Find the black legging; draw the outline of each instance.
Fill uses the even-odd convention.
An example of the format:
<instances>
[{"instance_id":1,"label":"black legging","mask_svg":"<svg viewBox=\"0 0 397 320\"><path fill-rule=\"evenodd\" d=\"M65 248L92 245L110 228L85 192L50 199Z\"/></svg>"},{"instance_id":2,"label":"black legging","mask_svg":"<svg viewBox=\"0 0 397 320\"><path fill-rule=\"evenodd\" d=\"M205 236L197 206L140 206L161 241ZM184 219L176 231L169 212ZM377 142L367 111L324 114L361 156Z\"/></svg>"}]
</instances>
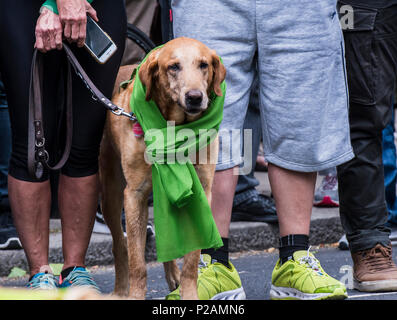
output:
<instances>
[{"instance_id":1,"label":"black legging","mask_svg":"<svg viewBox=\"0 0 397 320\"><path fill-rule=\"evenodd\" d=\"M9 174L17 179L26 181L43 181L48 179L48 172L39 180L30 177L27 169L28 123L28 112L30 69L35 39L35 26L43 0L24 0L16 1L0 0L0 70L6 90L9 108L12 132L12 151L9 169ZM90 93L79 78L72 71L73 91L73 134L72 145L69 159L62 169L62 173L71 177L83 177L95 174L98 170L98 160L99 150L106 114L105 108L93 100ZM84 48L79 48L73 44L71 47L79 61L93 82L107 97L111 96L115 80L124 50L126 35L126 14L123 0L94 0L92 5L97 12L99 24L110 36L116 44L118 48L115 54L103 65L96 62ZM60 127L58 123L60 118L58 88L62 65L66 58L63 51L54 50L45 54L43 96L43 117L46 147L52 157L50 163L54 164L59 155L55 153L63 143Z\"/></svg>"}]
</instances>

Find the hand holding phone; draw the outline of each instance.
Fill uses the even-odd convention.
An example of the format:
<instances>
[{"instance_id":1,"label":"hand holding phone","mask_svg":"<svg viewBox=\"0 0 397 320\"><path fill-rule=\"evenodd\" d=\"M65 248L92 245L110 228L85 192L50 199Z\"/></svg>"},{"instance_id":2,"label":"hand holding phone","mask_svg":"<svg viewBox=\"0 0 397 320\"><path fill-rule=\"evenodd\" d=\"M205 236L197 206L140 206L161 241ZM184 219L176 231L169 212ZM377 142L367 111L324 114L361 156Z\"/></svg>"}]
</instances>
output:
<instances>
[{"instance_id":1,"label":"hand holding phone","mask_svg":"<svg viewBox=\"0 0 397 320\"><path fill-rule=\"evenodd\" d=\"M84 45L86 49L87 49L97 62L102 64L106 62L114 53L117 49L117 47L110 37L105 33L93 19L89 16L87 16L86 37Z\"/></svg>"},{"instance_id":2,"label":"hand holding phone","mask_svg":"<svg viewBox=\"0 0 397 320\"><path fill-rule=\"evenodd\" d=\"M86 35L86 31L87 15L94 19L96 21L98 21L97 15L95 10L90 4L87 0L57 0L56 2L59 13L60 20L63 26L63 31L65 39L71 43L76 42L78 47L83 47Z\"/></svg>"}]
</instances>

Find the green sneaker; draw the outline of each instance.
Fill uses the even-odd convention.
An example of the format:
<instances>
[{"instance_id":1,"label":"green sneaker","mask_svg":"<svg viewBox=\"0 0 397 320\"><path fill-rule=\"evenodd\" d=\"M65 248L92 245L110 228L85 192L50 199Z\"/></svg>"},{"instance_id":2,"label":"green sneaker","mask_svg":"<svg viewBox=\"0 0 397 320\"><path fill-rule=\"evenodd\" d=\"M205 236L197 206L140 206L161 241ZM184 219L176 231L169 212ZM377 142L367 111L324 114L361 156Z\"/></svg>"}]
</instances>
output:
<instances>
[{"instance_id":1,"label":"green sneaker","mask_svg":"<svg viewBox=\"0 0 397 320\"><path fill-rule=\"evenodd\" d=\"M297 251L293 254L293 258L282 265L279 259L272 273L272 284L270 292L270 296L272 300L311 300L334 299L343 299L347 298L346 287L340 282L328 275L322 268L319 262L309 251Z\"/></svg>"},{"instance_id":2,"label":"green sneaker","mask_svg":"<svg viewBox=\"0 0 397 320\"><path fill-rule=\"evenodd\" d=\"M229 262L230 268L227 267L220 263L211 261L211 256L206 254L201 254L200 257L198 281L197 285L198 289L198 294L199 300L244 300L246 297L239 275L233 264ZM179 287L178 288L166 296L166 300L180 300L180 296Z\"/></svg>"}]
</instances>

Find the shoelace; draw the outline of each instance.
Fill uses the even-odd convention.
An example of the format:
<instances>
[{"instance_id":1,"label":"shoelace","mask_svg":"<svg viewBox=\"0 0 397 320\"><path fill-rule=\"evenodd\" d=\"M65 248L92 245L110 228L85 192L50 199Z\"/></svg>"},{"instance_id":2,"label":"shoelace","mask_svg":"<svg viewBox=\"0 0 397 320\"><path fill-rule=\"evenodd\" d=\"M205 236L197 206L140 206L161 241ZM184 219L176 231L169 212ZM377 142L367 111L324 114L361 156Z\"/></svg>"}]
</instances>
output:
<instances>
[{"instance_id":1,"label":"shoelace","mask_svg":"<svg viewBox=\"0 0 397 320\"><path fill-rule=\"evenodd\" d=\"M53 275L49 273L44 273L44 274L36 276L27 284L27 287L33 290L48 289L52 289L56 288L56 283Z\"/></svg>"},{"instance_id":2,"label":"shoelace","mask_svg":"<svg viewBox=\"0 0 397 320\"><path fill-rule=\"evenodd\" d=\"M382 245L378 245L373 248L367 253L363 253L363 260L366 261L368 266L370 270L375 271L381 271L386 268L394 267L391 256L391 248L380 246Z\"/></svg>"},{"instance_id":3,"label":"shoelace","mask_svg":"<svg viewBox=\"0 0 397 320\"><path fill-rule=\"evenodd\" d=\"M88 271L84 270L74 270L70 273L70 277L68 280L71 284L71 286L87 286L91 287L96 290L99 291L99 289L94 281ZM69 277L67 277L64 281L68 278Z\"/></svg>"},{"instance_id":4,"label":"shoelace","mask_svg":"<svg viewBox=\"0 0 397 320\"><path fill-rule=\"evenodd\" d=\"M207 267L208 265L208 263L204 261L203 256L204 255L200 254L200 260L198 266L198 268L199 274L203 272L203 269Z\"/></svg>"},{"instance_id":5,"label":"shoelace","mask_svg":"<svg viewBox=\"0 0 397 320\"><path fill-rule=\"evenodd\" d=\"M307 251L307 255L299 259L298 261L300 264L304 264L316 272L322 274L319 265L319 261L315 258L311 256L310 255L310 251L311 247L310 245Z\"/></svg>"}]
</instances>

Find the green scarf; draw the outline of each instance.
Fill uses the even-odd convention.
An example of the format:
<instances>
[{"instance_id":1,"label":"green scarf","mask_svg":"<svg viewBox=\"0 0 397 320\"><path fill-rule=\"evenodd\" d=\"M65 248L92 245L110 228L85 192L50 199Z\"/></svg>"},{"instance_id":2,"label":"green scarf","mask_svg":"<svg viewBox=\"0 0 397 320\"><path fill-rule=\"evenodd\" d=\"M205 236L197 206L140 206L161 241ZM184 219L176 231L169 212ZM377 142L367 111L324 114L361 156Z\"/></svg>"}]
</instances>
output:
<instances>
[{"instance_id":1,"label":"green scarf","mask_svg":"<svg viewBox=\"0 0 397 320\"><path fill-rule=\"evenodd\" d=\"M204 147L215 138L223 117L223 107L226 88L225 81L221 85L223 96L219 97L212 92L209 107L198 120L178 126L168 126L156 104L153 100L145 101L146 91L139 78L139 67L146 61L146 57L134 72L135 80L130 102L131 110L135 115L145 134L146 156L151 159L152 171L155 231L157 260L163 262L179 258L192 251L199 249L218 248L223 245L203 188L192 163L188 161L184 164L169 159L177 159L190 151ZM213 129L211 136L200 134L201 129ZM157 134L161 134L164 139L156 139ZM172 136L175 129L175 139L166 139ZM186 136L187 131L182 129L190 129Z\"/></svg>"}]
</instances>

